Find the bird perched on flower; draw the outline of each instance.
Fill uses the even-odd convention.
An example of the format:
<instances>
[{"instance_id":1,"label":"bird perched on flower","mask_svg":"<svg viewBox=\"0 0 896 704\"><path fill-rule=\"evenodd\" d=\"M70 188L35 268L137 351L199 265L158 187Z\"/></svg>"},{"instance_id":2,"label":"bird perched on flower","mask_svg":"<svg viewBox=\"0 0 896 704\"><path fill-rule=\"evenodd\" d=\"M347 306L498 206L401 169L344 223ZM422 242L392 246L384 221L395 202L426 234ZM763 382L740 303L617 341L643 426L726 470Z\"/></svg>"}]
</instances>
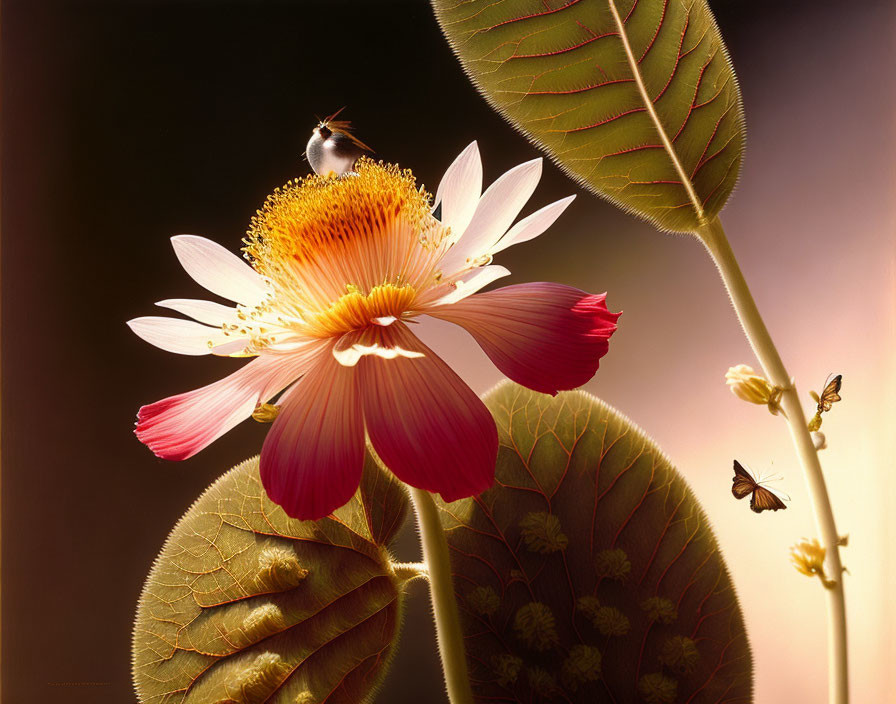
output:
<instances>
[{"instance_id":1,"label":"bird perched on flower","mask_svg":"<svg viewBox=\"0 0 896 704\"><path fill-rule=\"evenodd\" d=\"M187 234L171 238L176 255L189 275L211 292L235 304L185 299L164 300L157 304L193 318L143 317L128 322L135 334L163 349L180 354L252 357L241 369L214 383L140 408L136 436L162 459L188 459L256 411L273 421L260 454L261 479L270 497L295 519L320 519L348 501L359 484L367 437L383 463L401 480L452 501L482 492L492 484L498 443L495 422L479 398L448 365L414 335L411 324L423 315L445 320L466 329L505 376L545 394L578 387L594 376L620 315L608 311L604 297L555 283L518 284L479 294L479 290L510 272L491 261L496 253L542 234L572 202L572 196L551 204L513 224L541 178L540 158L512 168L481 194L482 166L475 141L452 162L432 200L409 171L361 157L344 177L309 176L276 189L252 220L244 250L249 263L208 239Z\"/></svg>"}]
</instances>

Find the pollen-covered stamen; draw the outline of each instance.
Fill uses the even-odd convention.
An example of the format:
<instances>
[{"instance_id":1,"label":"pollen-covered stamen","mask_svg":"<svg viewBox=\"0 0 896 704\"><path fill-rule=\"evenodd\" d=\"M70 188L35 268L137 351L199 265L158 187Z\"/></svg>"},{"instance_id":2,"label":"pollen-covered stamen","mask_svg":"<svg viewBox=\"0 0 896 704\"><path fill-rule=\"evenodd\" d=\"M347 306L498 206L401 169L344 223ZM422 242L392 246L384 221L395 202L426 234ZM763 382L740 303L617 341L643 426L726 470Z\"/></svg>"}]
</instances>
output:
<instances>
[{"instance_id":1,"label":"pollen-covered stamen","mask_svg":"<svg viewBox=\"0 0 896 704\"><path fill-rule=\"evenodd\" d=\"M291 342L295 337L296 321L285 320L272 305L272 301L269 297L254 306L237 305L234 322L223 322L220 327L225 337L233 338L233 343L243 341L244 345L238 349L234 348L234 344L226 344L222 347L216 348L210 342L210 347L230 356L252 356L258 354L261 350L275 348L280 344L287 341Z\"/></svg>"},{"instance_id":2,"label":"pollen-covered stamen","mask_svg":"<svg viewBox=\"0 0 896 704\"><path fill-rule=\"evenodd\" d=\"M387 283L376 286L365 294L355 286L347 286L347 292L336 301L326 310L306 318L307 327L305 333L312 336L325 338L336 336L372 325L382 325L382 320L391 318L401 319L404 313L412 309L417 291L411 286L400 284Z\"/></svg>"},{"instance_id":3,"label":"pollen-covered stamen","mask_svg":"<svg viewBox=\"0 0 896 704\"><path fill-rule=\"evenodd\" d=\"M435 265L447 246L447 230L430 213L430 195L417 187L412 172L360 158L355 171L340 178L309 177L291 182L274 192L252 221L245 250L254 267L270 279L277 296L277 306L300 318L329 309L345 294L345 287L351 284L368 293L385 282L399 282L418 290L433 283Z\"/></svg>"}]
</instances>

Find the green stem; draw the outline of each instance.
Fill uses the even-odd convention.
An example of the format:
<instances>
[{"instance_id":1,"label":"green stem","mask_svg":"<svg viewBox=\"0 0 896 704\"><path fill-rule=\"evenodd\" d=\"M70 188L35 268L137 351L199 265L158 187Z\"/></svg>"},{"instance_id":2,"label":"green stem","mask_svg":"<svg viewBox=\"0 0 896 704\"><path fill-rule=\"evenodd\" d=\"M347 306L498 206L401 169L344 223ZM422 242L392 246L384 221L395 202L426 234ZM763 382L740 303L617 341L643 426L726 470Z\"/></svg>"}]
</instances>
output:
<instances>
[{"instance_id":1,"label":"green stem","mask_svg":"<svg viewBox=\"0 0 896 704\"><path fill-rule=\"evenodd\" d=\"M448 697L451 704L473 704L473 696L468 674L462 633L457 605L454 594L447 541L438 516L438 510L430 493L413 487L409 487L417 519L424 559L428 572L437 638Z\"/></svg>"},{"instance_id":2,"label":"green stem","mask_svg":"<svg viewBox=\"0 0 896 704\"><path fill-rule=\"evenodd\" d=\"M399 563L393 562L391 565L396 577L402 582L406 583L416 579L424 579L428 577L428 572L425 563L420 562L410 563L405 562Z\"/></svg>"},{"instance_id":3,"label":"green stem","mask_svg":"<svg viewBox=\"0 0 896 704\"><path fill-rule=\"evenodd\" d=\"M780 404L785 412L797 454L804 471L816 523L826 554L826 573L835 584L826 590L828 611L829 699L830 704L847 704L849 697L846 615L842 571L839 549L839 537L821 465L809 432L798 394L762 319L718 218L714 218L697 232L718 268L747 337L769 380L784 390Z\"/></svg>"}]
</instances>

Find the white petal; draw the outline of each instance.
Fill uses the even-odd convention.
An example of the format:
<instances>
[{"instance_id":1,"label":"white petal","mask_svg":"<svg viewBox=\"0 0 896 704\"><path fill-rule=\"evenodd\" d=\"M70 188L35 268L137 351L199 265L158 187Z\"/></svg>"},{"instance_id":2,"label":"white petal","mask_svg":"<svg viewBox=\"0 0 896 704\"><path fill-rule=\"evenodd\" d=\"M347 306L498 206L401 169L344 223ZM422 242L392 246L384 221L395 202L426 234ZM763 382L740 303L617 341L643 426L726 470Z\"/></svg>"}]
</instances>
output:
<instances>
[{"instance_id":1,"label":"white petal","mask_svg":"<svg viewBox=\"0 0 896 704\"><path fill-rule=\"evenodd\" d=\"M517 166L505 173L490 186L480 199L473 217L460 240L448 251L441 266L446 275L452 273L462 268L467 260L474 260L488 252L507 231L536 188L542 172L542 159L538 158Z\"/></svg>"},{"instance_id":2,"label":"white petal","mask_svg":"<svg viewBox=\"0 0 896 704\"><path fill-rule=\"evenodd\" d=\"M515 224L499 242L488 253L493 255L511 246L525 242L537 237L553 224L575 198L575 194L544 207Z\"/></svg>"},{"instance_id":3,"label":"white petal","mask_svg":"<svg viewBox=\"0 0 896 704\"><path fill-rule=\"evenodd\" d=\"M254 305L260 302L266 294L267 289L263 278L244 261L219 244L202 237L191 235L180 235L170 238L176 254L182 266L194 280L208 290L230 300L249 305Z\"/></svg>"},{"instance_id":4,"label":"white petal","mask_svg":"<svg viewBox=\"0 0 896 704\"><path fill-rule=\"evenodd\" d=\"M455 303L477 292L482 288L498 279L508 275L512 272L502 266L493 265L478 268L455 282L455 287L451 292L435 301L430 305L446 305Z\"/></svg>"},{"instance_id":5,"label":"white petal","mask_svg":"<svg viewBox=\"0 0 896 704\"><path fill-rule=\"evenodd\" d=\"M156 303L156 305L176 311L188 316L199 322L218 327L225 323L232 323L240 321L237 316L238 311L234 308L214 302L194 299L167 299Z\"/></svg>"},{"instance_id":6,"label":"white petal","mask_svg":"<svg viewBox=\"0 0 896 704\"><path fill-rule=\"evenodd\" d=\"M127 322L133 332L150 344L172 353L197 356L211 354L213 346L236 341L232 336L228 336L221 330L190 321L164 317L141 317Z\"/></svg>"},{"instance_id":7,"label":"white petal","mask_svg":"<svg viewBox=\"0 0 896 704\"><path fill-rule=\"evenodd\" d=\"M234 338L231 336L224 342L216 345L210 349L211 354L218 356L223 356L239 358L257 356L257 352L246 353L247 346L250 341L248 338Z\"/></svg>"},{"instance_id":8,"label":"white petal","mask_svg":"<svg viewBox=\"0 0 896 704\"><path fill-rule=\"evenodd\" d=\"M475 141L466 147L448 168L436 192L434 207L441 203L441 222L451 228L453 237L457 239L462 235L474 214L482 189L482 165L477 142Z\"/></svg>"}]
</instances>

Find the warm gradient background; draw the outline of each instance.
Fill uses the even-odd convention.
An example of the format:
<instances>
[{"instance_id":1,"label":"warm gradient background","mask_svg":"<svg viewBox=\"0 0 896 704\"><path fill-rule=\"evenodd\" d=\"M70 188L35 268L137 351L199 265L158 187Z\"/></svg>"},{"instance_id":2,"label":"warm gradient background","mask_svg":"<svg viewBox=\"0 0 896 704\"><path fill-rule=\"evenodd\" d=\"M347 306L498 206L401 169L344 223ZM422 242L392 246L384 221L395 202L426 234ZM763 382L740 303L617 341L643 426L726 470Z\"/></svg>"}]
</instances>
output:
<instances>
[{"instance_id":1,"label":"warm gradient background","mask_svg":"<svg viewBox=\"0 0 896 704\"><path fill-rule=\"evenodd\" d=\"M249 422L183 465L158 461L130 434L137 406L216 379L235 365L227 360L179 357L151 348L129 333L124 320L154 313L152 301L200 293L177 264L166 238L179 232L199 233L236 248L250 216L273 187L308 171L300 156L314 118L348 104L360 137L434 187L452 157L472 139L479 138L488 180L535 154L474 92L452 57L425 2L5 0L2 8L3 112L3 492L3 701L13 704L56 701L96 704L130 701L129 658L131 618L143 579L171 526L201 491L228 467L258 450L265 429ZM822 454L840 527L851 536L845 552L854 702L891 702L894 680L894 421L894 136L894 20L890 2L792 2L719 0L713 3L743 88L749 131L746 165L723 220L772 333L801 390L819 387L831 370L844 374L843 400L824 420L830 448ZM516 282L549 279L608 294L610 305L626 313L591 390L645 427L680 467L714 523L742 602L755 657L757 703L822 702L825 690L825 599L819 584L797 574L788 563L788 545L815 532L807 496L783 421L731 397L722 378L729 365L754 362L715 272L697 241L665 235L590 196L549 166L532 207L576 191L581 196L549 235L501 255ZM404 644L379 701L396 704L442 699L425 592L418 586L407 616ZM736 456L758 470L781 472L792 501L786 513L756 516L730 496L731 459ZM467 337L434 330L435 345L482 391L500 378ZM404 558L417 556L411 529L401 544Z\"/></svg>"}]
</instances>

